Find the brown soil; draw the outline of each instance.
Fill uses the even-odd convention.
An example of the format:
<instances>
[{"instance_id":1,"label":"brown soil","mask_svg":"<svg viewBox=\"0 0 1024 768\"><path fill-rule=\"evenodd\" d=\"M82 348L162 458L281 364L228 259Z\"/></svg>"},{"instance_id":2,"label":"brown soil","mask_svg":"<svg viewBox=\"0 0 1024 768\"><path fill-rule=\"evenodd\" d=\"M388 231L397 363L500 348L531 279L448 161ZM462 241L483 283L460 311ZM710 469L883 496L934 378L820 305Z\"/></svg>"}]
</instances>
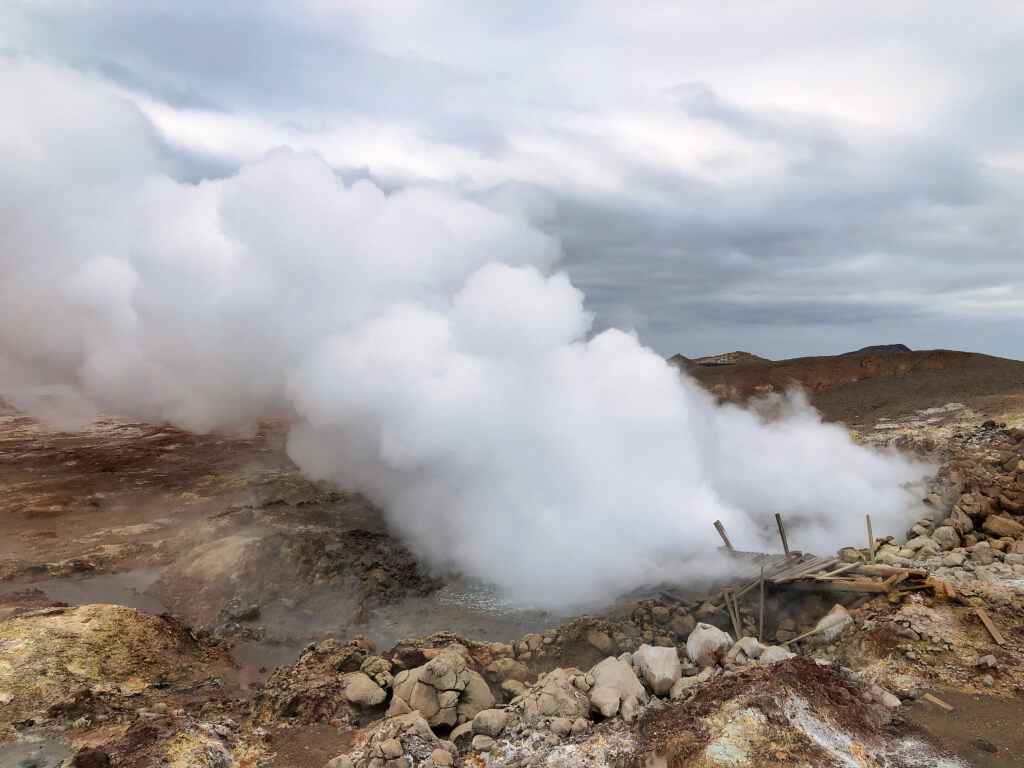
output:
<instances>
[{"instance_id":1,"label":"brown soil","mask_svg":"<svg viewBox=\"0 0 1024 768\"><path fill-rule=\"evenodd\" d=\"M948 690L938 690L933 693L955 708L952 712L944 711L935 705L922 700L904 710L906 720L920 727L953 752L964 757L974 768L1008 768L1012 766L1024 766L1024 730L1019 726L1024 718L1024 699L993 696L976 696Z\"/></svg>"}]
</instances>

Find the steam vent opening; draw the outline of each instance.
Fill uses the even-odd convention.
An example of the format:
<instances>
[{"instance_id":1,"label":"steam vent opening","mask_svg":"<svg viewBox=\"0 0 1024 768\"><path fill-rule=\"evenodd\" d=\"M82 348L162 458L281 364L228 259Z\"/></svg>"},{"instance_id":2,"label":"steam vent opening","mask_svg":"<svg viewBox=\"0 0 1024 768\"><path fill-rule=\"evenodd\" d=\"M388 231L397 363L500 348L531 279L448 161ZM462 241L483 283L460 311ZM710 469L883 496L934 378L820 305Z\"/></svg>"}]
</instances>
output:
<instances>
[{"instance_id":1,"label":"steam vent opening","mask_svg":"<svg viewBox=\"0 0 1024 768\"><path fill-rule=\"evenodd\" d=\"M863 9L796 1L796 8L678 4L225 3L10 2L0 17L0 768L647 768L1024 766L1024 406L1021 141L1017 52L1024 49L1022 18L1009 4Z\"/></svg>"}]
</instances>

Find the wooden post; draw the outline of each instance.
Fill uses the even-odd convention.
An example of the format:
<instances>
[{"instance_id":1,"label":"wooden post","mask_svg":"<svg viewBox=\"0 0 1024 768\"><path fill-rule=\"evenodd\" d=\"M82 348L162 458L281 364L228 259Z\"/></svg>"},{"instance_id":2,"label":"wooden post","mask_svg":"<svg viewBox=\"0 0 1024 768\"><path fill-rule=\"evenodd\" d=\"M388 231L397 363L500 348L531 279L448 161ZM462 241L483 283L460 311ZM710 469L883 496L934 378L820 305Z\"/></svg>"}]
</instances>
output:
<instances>
[{"instance_id":1,"label":"wooden post","mask_svg":"<svg viewBox=\"0 0 1024 768\"><path fill-rule=\"evenodd\" d=\"M727 536L723 526L720 520L716 520L714 523L715 527L722 539L727 549L732 550L733 548Z\"/></svg>"},{"instance_id":2,"label":"wooden post","mask_svg":"<svg viewBox=\"0 0 1024 768\"><path fill-rule=\"evenodd\" d=\"M869 563L875 563L875 555L874 540L870 515L866 515L867 526L869 541Z\"/></svg>"},{"instance_id":3,"label":"wooden post","mask_svg":"<svg viewBox=\"0 0 1024 768\"><path fill-rule=\"evenodd\" d=\"M761 566L760 575L760 603L759 622L758 641L763 643L764 616L765 612L765 589L764 566Z\"/></svg>"},{"instance_id":4,"label":"wooden post","mask_svg":"<svg viewBox=\"0 0 1024 768\"><path fill-rule=\"evenodd\" d=\"M737 642L740 637L740 628L738 611L738 607L731 599L730 591L727 589L723 591L723 595L735 633L735 638Z\"/></svg>"},{"instance_id":5,"label":"wooden post","mask_svg":"<svg viewBox=\"0 0 1024 768\"><path fill-rule=\"evenodd\" d=\"M790 551L786 535L781 516L778 512L775 516L780 536L783 544L784 552L787 557L790 556Z\"/></svg>"}]
</instances>

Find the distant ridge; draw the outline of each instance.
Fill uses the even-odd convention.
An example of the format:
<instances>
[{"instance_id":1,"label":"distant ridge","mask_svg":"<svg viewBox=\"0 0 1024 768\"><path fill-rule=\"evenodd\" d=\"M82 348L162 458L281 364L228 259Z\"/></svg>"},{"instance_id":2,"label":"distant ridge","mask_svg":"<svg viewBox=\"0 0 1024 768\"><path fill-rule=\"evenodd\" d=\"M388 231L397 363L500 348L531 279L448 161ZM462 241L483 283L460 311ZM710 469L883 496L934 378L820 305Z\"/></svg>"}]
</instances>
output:
<instances>
[{"instance_id":1,"label":"distant ridge","mask_svg":"<svg viewBox=\"0 0 1024 768\"><path fill-rule=\"evenodd\" d=\"M913 350L902 344L890 344L888 345L880 345L868 346L852 352L843 353L841 356L861 355L886 355L904 352L909 352Z\"/></svg>"},{"instance_id":2,"label":"distant ridge","mask_svg":"<svg viewBox=\"0 0 1024 768\"><path fill-rule=\"evenodd\" d=\"M733 365L752 362L771 362L767 359L744 351L734 351L713 356L697 358L693 361L698 365L703 366Z\"/></svg>"}]
</instances>

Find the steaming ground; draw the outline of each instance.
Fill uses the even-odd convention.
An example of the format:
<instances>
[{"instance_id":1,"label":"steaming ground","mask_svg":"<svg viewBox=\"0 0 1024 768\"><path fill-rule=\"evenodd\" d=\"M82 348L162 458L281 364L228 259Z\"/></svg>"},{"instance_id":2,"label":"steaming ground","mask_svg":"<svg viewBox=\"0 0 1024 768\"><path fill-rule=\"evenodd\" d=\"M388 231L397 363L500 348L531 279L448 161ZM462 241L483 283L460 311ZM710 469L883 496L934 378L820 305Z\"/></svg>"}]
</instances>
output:
<instances>
[{"instance_id":1,"label":"steaming ground","mask_svg":"<svg viewBox=\"0 0 1024 768\"><path fill-rule=\"evenodd\" d=\"M707 577L719 567L707 552L717 544L712 521L721 518L739 548L760 548L769 539L772 513L786 513L808 550L828 551L860 538L865 511L879 530L901 530L917 495L910 487L929 469L896 454L880 454L854 444L843 428L824 424L801 397L777 397L750 408L722 406L625 331L592 334L583 296L556 267L560 246L542 231L544 210L507 192L470 201L438 186L386 193L364 180L349 185L318 157L281 148L225 179L190 185L170 176L156 131L131 104L79 74L18 57L0 62L0 84L11 104L0 125L0 362L4 391L37 392L41 386L66 393L57 403L24 396L14 402L43 417L68 423L96 410L192 430L253 430L261 417L284 417L290 426L287 452L310 477L363 491L379 505L410 551L436 568L451 568L529 606L561 606L607 597L650 582Z\"/></svg>"}]
</instances>

